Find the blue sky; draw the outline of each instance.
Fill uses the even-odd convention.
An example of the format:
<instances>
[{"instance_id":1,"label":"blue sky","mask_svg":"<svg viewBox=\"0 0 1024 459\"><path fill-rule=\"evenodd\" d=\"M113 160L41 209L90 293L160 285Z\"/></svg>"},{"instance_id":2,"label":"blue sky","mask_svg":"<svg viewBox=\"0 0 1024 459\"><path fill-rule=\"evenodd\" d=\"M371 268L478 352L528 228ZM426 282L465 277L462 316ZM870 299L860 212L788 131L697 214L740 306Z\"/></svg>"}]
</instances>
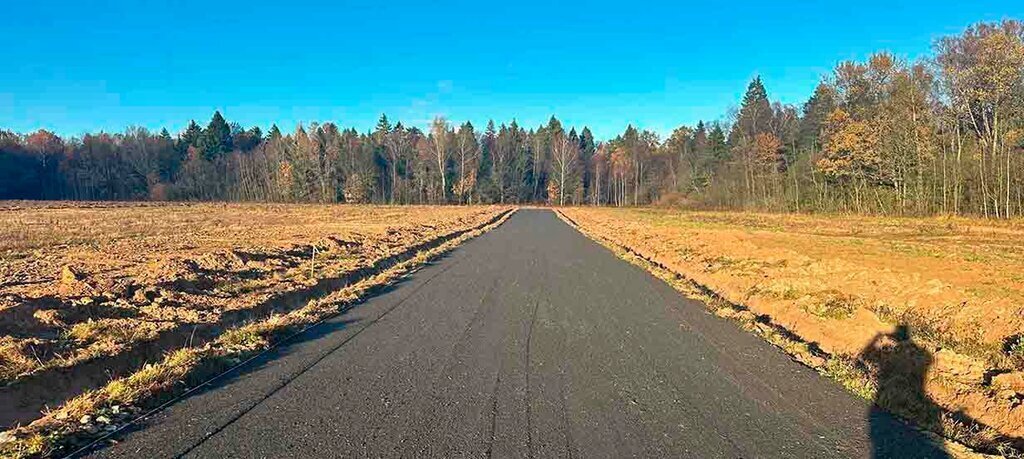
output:
<instances>
[{"instance_id":1,"label":"blue sky","mask_svg":"<svg viewBox=\"0 0 1024 459\"><path fill-rule=\"evenodd\" d=\"M958 33L974 21L1024 17L1024 1L964 1L753 2L595 2L573 5L549 1L445 2L368 1L364 2L92 1L48 2L44 0L8 2L0 30L5 63L0 68L0 128L25 132L43 127L68 136L97 130L120 131L130 124L179 131L193 117L205 125L215 108L244 126L277 124L287 131L300 122L332 121L366 131L381 114L423 127L435 114L481 126L490 118L535 126L554 114L569 125L589 125L599 138L613 137L629 123L668 134L675 126L720 118L737 103L749 79L760 73L772 98L788 103L802 104L820 78L841 60L862 59L876 50L889 50L908 59L926 55L936 37Z\"/></svg>"}]
</instances>

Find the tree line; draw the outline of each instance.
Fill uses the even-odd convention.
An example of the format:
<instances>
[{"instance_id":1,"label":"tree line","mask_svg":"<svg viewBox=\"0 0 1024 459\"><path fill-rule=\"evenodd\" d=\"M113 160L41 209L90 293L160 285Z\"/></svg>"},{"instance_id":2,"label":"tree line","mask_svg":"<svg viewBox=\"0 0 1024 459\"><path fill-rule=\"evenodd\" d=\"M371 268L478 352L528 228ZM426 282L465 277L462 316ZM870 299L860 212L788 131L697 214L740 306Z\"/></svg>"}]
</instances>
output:
<instances>
[{"instance_id":1,"label":"tree line","mask_svg":"<svg viewBox=\"0 0 1024 459\"><path fill-rule=\"evenodd\" d=\"M630 206L652 204L779 211L833 211L898 215L967 214L1006 218L1024 215L1024 25L1017 20L975 24L960 34L938 39L930 56L911 62L882 51L863 61L840 62L800 107L771 100L760 77L753 78L737 108L718 120L679 127L664 139L654 132L629 126L615 138L598 142L588 128L566 127L554 116L546 124L526 129L515 121L479 127L438 118L424 129L392 122L383 114L374 130L361 132L331 123L315 123L284 133L275 124L266 133L227 122L218 111L204 128L194 121L178 135L132 127L119 134L100 133L65 139L44 130L24 135L0 129L0 198L102 200L211 200L376 203L544 203Z\"/></svg>"}]
</instances>

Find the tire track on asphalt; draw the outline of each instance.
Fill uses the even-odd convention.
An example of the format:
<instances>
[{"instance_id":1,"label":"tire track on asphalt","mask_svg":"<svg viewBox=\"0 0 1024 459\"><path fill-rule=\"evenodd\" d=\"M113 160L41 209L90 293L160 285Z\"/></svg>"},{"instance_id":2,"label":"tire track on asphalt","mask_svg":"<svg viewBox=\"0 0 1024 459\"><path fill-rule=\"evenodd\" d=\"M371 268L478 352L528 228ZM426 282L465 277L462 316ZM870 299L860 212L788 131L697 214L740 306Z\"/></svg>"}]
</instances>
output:
<instances>
[{"instance_id":1,"label":"tire track on asphalt","mask_svg":"<svg viewBox=\"0 0 1024 459\"><path fill-rule=\"evenodd\" d=\"M533 332L535 325L537 313L539 306L539 301L534 300L526 341L526 361L525 370L526 392L526 417L527 445L528 457L533 459L533 445L532 408L533 396L531 380L532 370L531 349Z\"/></svg>"},{"instance_id":2,"label":"tire track on asphalt","mask_svg":"<svg viewBox=\"0 0 1024 459\"><path fill-rule=\"evenodd\" d=\"M470 333L473 329L474 325L481 324L486 311L484 307L488 299L493 293L497 286L497 278L484 293L478 302L470 319L466 323L459 335L453 342L452 346L439 370L432 381L430 398L434 406L440 406L445 397L443 391L448 387L441 384L447 375L450 382L452 371L459 363L457 355L466 347ZM442 414L441 410L436 409L431 412L430 421L420 425L411 436L415 437L422 436L438 429L442 426L437 422Z\"/></svg>"},{"instance_id":3,"label":"tire track on asphalt","mask_svg":"<svg viewBox=\"0 0 1024 459\"><path fill-rule=\"evenodd\" d=\"M235 415L222 425L176 456L180 458L186 456L211 438L215 436L247 414L300 377L314 368L328 357L341 349L364 331L377 323L394 310L406 303L408 299L428 285L439 276L458 265L457 260L433 275L424 282L411 291L403 298L370 322L329 350L309 364L303 367L300 371L286 379L254 403Z\"/></svg>"}]
</instances>

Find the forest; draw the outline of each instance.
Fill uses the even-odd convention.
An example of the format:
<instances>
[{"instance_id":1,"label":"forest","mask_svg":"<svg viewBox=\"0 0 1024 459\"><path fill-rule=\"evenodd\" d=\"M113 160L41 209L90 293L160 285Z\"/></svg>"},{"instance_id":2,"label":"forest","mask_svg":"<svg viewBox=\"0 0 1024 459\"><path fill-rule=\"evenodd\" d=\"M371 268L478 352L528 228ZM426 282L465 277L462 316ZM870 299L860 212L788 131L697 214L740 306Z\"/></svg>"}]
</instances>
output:
<instances>
[{"instance_id":1,"label":"forest","mask_svg":"<svg viewBox=\"0 0 1024 459\"><path fill-rule=\"evenodd\" d=\"M903 215L965 214L1007 219L1024 215L1024 24L1015 20L974 24L960 34L937 39L930 55L913 62L887 52L877 52L863 61L839 62L800 107L772 100L761 78L754 77L737 107L716 120L680 126L666 136L631 125L613 139L595 139L589 128L564 126L554 115L546 125L525 127L514 120L480 126L437 118L427 127L406 126L382 115L375 129L365 133L329 122L300 125L288 133L275 125L266 130L231 123L217 111L205 126L193 121L179 134L131 126L121 133L100 132L65 138L44 130L24 134L0 129L0 199L239 201L408 204L545 203L556 205L670 205L698 208Z\"/></svg>"}]
</instances>

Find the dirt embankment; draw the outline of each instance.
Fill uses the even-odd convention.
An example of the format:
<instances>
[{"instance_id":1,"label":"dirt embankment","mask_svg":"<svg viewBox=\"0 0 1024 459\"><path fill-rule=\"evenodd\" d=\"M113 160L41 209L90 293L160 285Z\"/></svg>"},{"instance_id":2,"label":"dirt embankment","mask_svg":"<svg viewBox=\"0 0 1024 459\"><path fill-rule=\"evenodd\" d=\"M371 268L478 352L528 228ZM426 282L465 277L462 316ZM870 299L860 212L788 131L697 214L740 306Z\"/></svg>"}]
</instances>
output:
<instances>
[{"instance_id":1,"label":"dirt embankment","mask_svg":"<svg viewBox=\"0 0 1024 459\"><path fill-rule=\"evenodd\" d=\"M493 219L506 209L497 207L402 207L210 204L186 205L103 205L99 203L5 203L0 206L0 388L0 420L5 427L31 422L46 408L54 408L77 395L135 371L176 349L201 346L233 326L297 308L378 271L401 256L410 256Z\"/></svg>"},{"instance_id":2,"label":"dirt embankment","mask_svg":"<svg viewBox=\"0 0 1024 459\"><path fill-rule=\"evenodd\" d=\"M812 347L855 363L869 380L866 395L882 406L953 438L969 441L1018 443L1024 435L1024 248L1024 222L994 222L971 219L914 219L751 214L720 212L683 212L655 209L564 209L564 213L587 233L627 249L709 289L730 302L748 308L760 320L790 331Z\"/></svg>"}]
</instances>

